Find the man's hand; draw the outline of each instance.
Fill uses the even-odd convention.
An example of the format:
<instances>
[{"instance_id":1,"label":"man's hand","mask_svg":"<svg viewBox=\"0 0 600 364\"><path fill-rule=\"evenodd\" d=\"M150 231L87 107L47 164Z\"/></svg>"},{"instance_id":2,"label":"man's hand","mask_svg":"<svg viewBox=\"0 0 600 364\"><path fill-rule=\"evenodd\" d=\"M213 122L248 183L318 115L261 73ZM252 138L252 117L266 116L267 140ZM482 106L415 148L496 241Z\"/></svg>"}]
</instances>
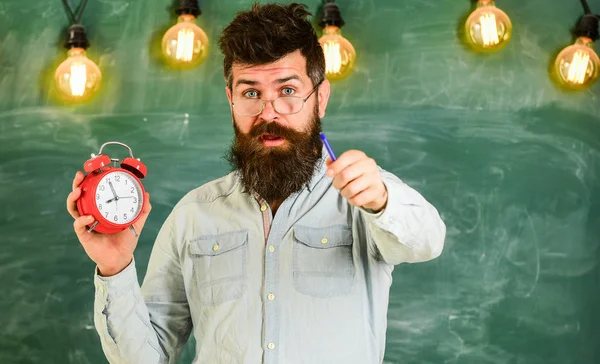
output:
<instances>
[{"instance_id":1,"label":"man's hand","mask_svg":"<svg viewBox=\"0 0 600 364\"><path fill-rule=\"evenodd\" d=\"M329 157L326 162L328 167L326 175L333 178L333 185L352 205L372 210L378 212L384 209L387 203L388 196L386 188L382 180L380 172L374 159L368 157L364 152L356 150L351 150L344 153L333 163Z\"/></svg>"},{"instance_id":2,"label":"man's hand","mask_svg":"<svg viewBox=\"0 0 600 364\"><path fill-rule=\"evenodd\" d=\"M82 217L77 209L77 201L81 195L81 190L79 186L84 179L84 174L81 172L77 172L74 178L72 186L72 191L68 196L66 202L67 210L74 219L74 230L81 244L91 260L97 264L101 276L111 276L119 273L129 265L133 258L133 253L147 218L151 210L150 199L150 195L146 192L146 201L142 209L141 216L133 225L138 235L134 235L129 229L113 234L101 234L93 231L89 234L87 226L93 223L95 219L90 215ZM114 201L116 201L116 192Z\"/></svg>"}]
</instances>

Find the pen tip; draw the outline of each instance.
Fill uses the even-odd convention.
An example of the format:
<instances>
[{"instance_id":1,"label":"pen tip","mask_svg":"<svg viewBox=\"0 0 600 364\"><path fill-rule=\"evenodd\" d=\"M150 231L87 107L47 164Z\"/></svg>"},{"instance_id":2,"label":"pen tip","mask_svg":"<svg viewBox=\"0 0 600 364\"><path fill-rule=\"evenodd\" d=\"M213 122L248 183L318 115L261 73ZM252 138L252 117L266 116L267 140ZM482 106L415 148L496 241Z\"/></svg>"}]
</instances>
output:
<instances>
[{"instance_id":1,"label":"pen tip","mask_svg":"<svg viewBox=\"0 0 600 364\"><path fill-rule=\"evenodd\" d=\"M320 136L321 140L325 140L325 136L323 132L320 132Z\"/></svg>"}]
</instances>

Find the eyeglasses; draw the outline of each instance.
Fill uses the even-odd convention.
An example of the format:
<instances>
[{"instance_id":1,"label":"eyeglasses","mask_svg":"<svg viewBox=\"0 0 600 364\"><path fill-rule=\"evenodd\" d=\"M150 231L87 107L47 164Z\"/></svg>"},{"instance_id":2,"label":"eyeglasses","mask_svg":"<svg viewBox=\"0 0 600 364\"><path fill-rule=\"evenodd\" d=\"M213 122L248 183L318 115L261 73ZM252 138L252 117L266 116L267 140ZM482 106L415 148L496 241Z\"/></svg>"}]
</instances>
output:
<instances>
[{"instance_id":1,"label":"eyeglasses","mask_svg":"<svg viewBox=\"0 0 600 364\"><path fill-rule=\"evenodd\" d=\"M297 114L302 110L305 103L318 88L324 80L321 80L313 89L308 96L304 98L297 96L281 96L273 100L266 100L251 98L242 99L232 102L233 111L240 116L255 116L260 114L264 109L265 103L271 102L275 111L279 114L286 115Z\"/></svg>"}]
</instances>

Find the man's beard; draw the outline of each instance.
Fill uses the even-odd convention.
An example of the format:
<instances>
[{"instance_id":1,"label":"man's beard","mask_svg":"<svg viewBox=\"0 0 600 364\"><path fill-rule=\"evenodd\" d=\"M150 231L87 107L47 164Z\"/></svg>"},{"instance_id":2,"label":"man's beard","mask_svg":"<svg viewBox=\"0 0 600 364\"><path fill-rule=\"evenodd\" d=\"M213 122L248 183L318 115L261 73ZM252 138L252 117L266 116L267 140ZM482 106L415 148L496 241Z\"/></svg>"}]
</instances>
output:
<instances>
[{"instance_id":1,"label":"man's beard","mask_svg":"<svg viewBox=\"0 0 600 364\"><path fill-rule=\"evenodd\" d=\"M256 193L268 202L283 200L292 194L301 190L311 179L314 173L317 163L321 157L322 143L319 136L321 125L317 107L310 121L308 130L300 132L283 126L275 122L264 122L253 127L247 135L240 131L234 119L235 138L226 157L232 167L238 171L245 192ZM267 147L262 144L261 139L262 134L285 138L284 144L276 147Z\"/></svg>"}]
</instances>

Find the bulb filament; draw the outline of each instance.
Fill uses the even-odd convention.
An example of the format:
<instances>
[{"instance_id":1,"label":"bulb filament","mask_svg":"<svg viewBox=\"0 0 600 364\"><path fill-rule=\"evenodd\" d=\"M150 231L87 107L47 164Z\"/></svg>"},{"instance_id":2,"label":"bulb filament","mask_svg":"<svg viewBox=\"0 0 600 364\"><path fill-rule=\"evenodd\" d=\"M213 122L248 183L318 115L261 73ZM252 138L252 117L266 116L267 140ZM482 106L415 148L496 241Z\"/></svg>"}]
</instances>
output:
<instances>
[{"instance_id":1,"label":"bulb filament","mask_svg":"<svg viewBox=\"0 0 600 364\"><path fill-rule=\"evenodd\" d=\"M499 41L496 18L493 13L486 13L480 17L481 31L483 43L484 46L489 46L498 45Z\"/></svg>"},{"instance_id":2,"label":"bulb filament","mask_svg":"<svg viewBox=\"0 0 600 364\"><path fill-rule=\"evenodd\" d=\"M325 57L326 61L326 73L332 74L333 73L339 73L342 66L342 56L340 50L340 44L336 42L331 41L325 43L323 48L324 48Z\"/></svg>"},{"instance_id":3,"label":"bulb filament","mask_svg":"<svg viewBox=\"0 0 600 364\"><path fill-rule=\"evenodd\" d=\"M82 63L76 62L71 65L70 74L70 79L69 79L72 96L83 96L85 91L85 87L87 82L87 77L86 66Z\"/></svg>"},{"instance_id":4,"label":"bulb filament","mask_svg":"<svg viewBox=\"0 0 600 364\"><path fill-rule=\"evenodd\" d=\"M178 32L178 36L176 54L176 59L181 61L188 62L192 61L194 46L194 34L192 30L188 29L183 29Z\"/></svg>"},{"instance_id":5,"label":"bulb filament","mask_svg":"<svg viewBox=\"0 0 600 364\"><path fill-rule=\"evenodd\" d=\"M590 55L585 52L577 51L574 55L570 65L569 64L567 79L570 82L576 84L582 84L584 83L590 59Z\"/></svg>"}]
</instances>

